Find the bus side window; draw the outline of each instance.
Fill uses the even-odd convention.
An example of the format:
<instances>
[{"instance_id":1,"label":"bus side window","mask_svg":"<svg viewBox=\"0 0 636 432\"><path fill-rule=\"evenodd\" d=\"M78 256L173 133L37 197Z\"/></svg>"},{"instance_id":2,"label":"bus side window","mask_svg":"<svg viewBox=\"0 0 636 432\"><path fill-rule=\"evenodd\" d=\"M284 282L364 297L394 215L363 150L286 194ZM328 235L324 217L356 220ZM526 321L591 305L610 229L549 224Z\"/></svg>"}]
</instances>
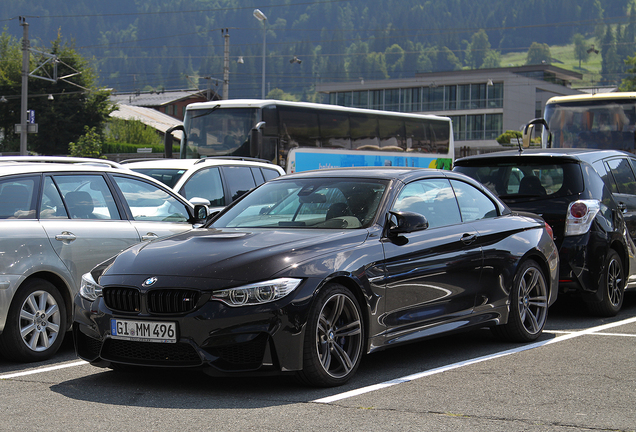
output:
<instances>
[{"instance_id":1,"label":"bus side window","mask_svg":"<svg viewBox=\"0 0 636 432\"><path fill-rule=\"evenodd\" d=\"M378 117L373 115L351 114L349 118L350 120L351 140L352 148L361 150L368 149L379 149L378 121Z\"/></svg>"},{"instance_id":2,"label":"bus side window","mask_svg":"<svg viewBox=\"0 0 636 432\"><path fill-rule=\"evenodd\" d=\"M406 138L404 120L399 118L382 117L379 122L380 142L380 147L397 151L402 151L406 149Z\"/></svg>"},{"instance_id":3,"label":"bus side window","mask_svg":"<svg viewBox=\"0 0 636 432\"><path fill-rule=\"evenodd\" d=\"M418 120L410 120L406 119L405 123L406 141L407 151L423 152L426 153L432 152L432 148L430 146L430 142L427 138L426 134L427 130L424 123Z\"/></svg>"},{"instance_id":4,"label":"bus side window","mask_svg":"<svg viewBox=\"0 0 636 432\"><path fill-rule=\"evenodd\" d=\"M319 126L317 112L309 110L290 107L279 106L279 127L281 138L287 148L302 147L315 147L319 146Z\"/></svg>"},{"instance_id":5,"label":"bus side window","mask_svg":"<svg viewBox=\"0 0 636 432\"><path fill-rule=\"evenodd\" d=\"M320 135L322 147L340 148L351 149L350 131L349 118L347 113L332 111L319 112Z\"/></svg>"}]
</instances>

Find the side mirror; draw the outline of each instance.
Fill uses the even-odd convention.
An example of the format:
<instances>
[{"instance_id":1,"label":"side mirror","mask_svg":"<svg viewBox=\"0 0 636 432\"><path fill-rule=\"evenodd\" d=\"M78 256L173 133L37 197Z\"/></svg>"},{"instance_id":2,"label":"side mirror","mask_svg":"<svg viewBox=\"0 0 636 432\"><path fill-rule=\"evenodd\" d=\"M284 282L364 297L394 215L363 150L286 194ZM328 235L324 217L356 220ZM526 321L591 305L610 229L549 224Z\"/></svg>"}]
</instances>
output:
<instances>
[{"instance_id":1,"label":"side mirror","mask_svg":"<svg viewBox=\"0 0 636 432\"><path fill-rule=\"evenodd\" d=\"M425 216L418 213L410 212L402 212L390 211L387 219L388 235L395 235L409 233L424 230L428 228L429 224Z\"/></svg>"},{"instance_id":2,"label":"side mirror","mask_svg":"<svg viewBox=\"0 0 636 432\"><path fill-rule=\"evenodd\" d=\"M523 127L522 134L522 145L524 149L530 148L531 139L536 125L538 124L542 125L549 134L548 139L547 147L551 147L551 134L549 131L548 125L545 119L541 118L536 118L531 121Z\"/></svg>"},{"instance_id":3,"label":"side mirror","mask_svg":"<svg viewBox=\"0 0 636 432\"><path fill-rule=\"evenodd\" d=\"M207 220L209 215L209 211L207 205L198 204L194 206L195 223L203 223Z\"/></svg>"},{"instance_id":4,"label":"side mirror","mask_svg":"<svg viewBox=\"0 0 636 432\"><path fill-rule=\"evenodd\" d=\"M259 122L250 132L250 157L262 157L263 151L262 146L263 148L262 140L263 140L262 136L262 132L261 128L265 125L265 122Z\"/></svg>"},{"instance_id":5,"label":"side mirror","mask_svg":"<svg viewBox=\"0 0 636 432\"><path fill-rule=\"evenodd\" d=\"M194 206L201 205L206 207L211 205L210 201L207 199L199 197L194 197L189 200L189 202Z\"/></svg>"},{"instance_id":6,"label":"side mirror","mask_svg":"<svg viewBox=\"0 0 636 432\"><path fill-rule=\"evenodd\" d=\"M183 125L177 125L167 129L164 135L164 158L172 158L172 145L173 137L172 132L176 130L182 131L184 135L184 142L188 142L185 134L185 130Z\"/></svg>"},{"instance_id":7,"label":"side mirror","mask_svg":"<svg viewBox=\"0 0 636 432\"><path fill-rule=\"evenodd\" d=\"M530 147L531 138L535 128L534 124L530 124L526 125L522 133L522 145L524 149L526 149Z\"/></svg>"}]
</instances>

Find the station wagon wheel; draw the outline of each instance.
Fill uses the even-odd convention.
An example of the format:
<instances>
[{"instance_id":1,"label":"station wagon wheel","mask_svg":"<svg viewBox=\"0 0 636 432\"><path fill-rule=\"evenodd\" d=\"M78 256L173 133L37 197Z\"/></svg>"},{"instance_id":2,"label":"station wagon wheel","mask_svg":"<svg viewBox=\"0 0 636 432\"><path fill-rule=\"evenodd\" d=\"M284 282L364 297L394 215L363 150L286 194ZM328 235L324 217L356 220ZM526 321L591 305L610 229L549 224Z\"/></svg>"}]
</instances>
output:
<instances>
[{"instance_id":1,"label":"station wagon wheel","mask_svg":"<svg viewBox=\"0 0 636 432\"><path fill-rule=\"evenodd\" d=\"M17 361L40 361L49 358L56 353L62 342L67 329L66 308L62 296L54 286L46 280L34 279L24 283L15 295L8 313L4 331L0 339L3 355L9 359Z\"/></svg>"},{"instance_id":2,"label":"station wagon wheel","mask_svg":"<svg viewBox=\"0 0 636 432\"><path fill-rule=\"evenodd\" d=\"M527 342L535 340L540 336L547 320L548 306L548 296L546 279L543 271L535 261L528 260L521 263L514 278L510 296L510 309L507 323L492 328L494 333L505 340L517 342Z\"/></svg>"},{"instance_id":3,"label":"station wagon wheel","mask_svg":"<svg viewBox=\"0 0 636 432\"><path fill-rule=\"evenodd\" d=\"M356 299L350 291L338 284L330 284L319 294L310 312L306 330L303 357L303 369L299 374L299 378L303 382L311 385L325 387L341 385L348 381L353 375L359 366L363 351L364 339L364 329L360 307Z\"/></svg>"},{"instance_id":4,"label":"station wagon wheel","mask_svg":"<svg viewBox=\"0 0 636 432\"><path fill-rule=\"evenodd\" d=\"M588 309L594 314L599 316L608 317L614 316L620 311L623 302L625 282L622 262L617 252L611 249L607 255L601 281L598 289L602 291L603 299L599 302L591 302L587 303Z\"/></svg>"}]
</instances>

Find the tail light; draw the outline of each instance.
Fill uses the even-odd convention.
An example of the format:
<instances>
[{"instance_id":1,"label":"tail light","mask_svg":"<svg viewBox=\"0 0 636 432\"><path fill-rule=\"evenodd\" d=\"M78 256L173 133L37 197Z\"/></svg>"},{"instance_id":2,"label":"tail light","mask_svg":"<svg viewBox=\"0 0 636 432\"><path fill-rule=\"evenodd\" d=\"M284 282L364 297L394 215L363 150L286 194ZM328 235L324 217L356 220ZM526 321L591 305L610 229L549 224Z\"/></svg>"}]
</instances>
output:
<instances>
[{"instance_id":1,"label":"tail light","mask_svg":"<svg viewBox=\"0 0 636 432\"><path fill-rule=\"evenodd\" d=\"M581 200L570 203L566 217L565 236L571 236L584 234L588 232L594 219L600 208L600 202L597 200Z\"/></svg>"},{"instance_id":2,"label":"tail light","mask_svg":"<svg viewBox=\"0 0 636 432\"><path fill-rule=\"evenodd\" d=\"M546 222L545 223L545 227L546 231L552 240L554 240L554 235L552 227Z\"/></svg>"}]
</instances>

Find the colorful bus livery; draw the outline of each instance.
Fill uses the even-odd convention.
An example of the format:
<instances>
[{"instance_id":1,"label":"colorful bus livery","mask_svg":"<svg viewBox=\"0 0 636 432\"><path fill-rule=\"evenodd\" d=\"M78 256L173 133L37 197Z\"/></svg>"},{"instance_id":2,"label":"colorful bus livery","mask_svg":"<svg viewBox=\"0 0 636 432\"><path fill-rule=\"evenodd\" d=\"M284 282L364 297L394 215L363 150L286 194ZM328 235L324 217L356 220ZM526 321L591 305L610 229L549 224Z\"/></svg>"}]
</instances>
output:
<instances>
[{"instance_id":1,"label":"colorful bus livery","mask_svg":"<svg viewBox=\"0 0 636 432\"><path fill-rule=\"evenodd\" d=\"M252 157L268 160L278 164L289 173L331 167L370 166L399 166L430 167L450 169L454 156L454 146L451 120L447 117L349 108L321 104L267 100L228 100L192 104L187 107L184 120L184 135L180 149L180 158L223 157Z\"/></svg>"},{"instance_id":2,"label":"colorful bus livery","mask_svg":"<svg viewBox=\"0 0 636 432\"><path fill-rule=\"evenodd\" d=\"M430 168L451 170L452 166L452 158L436 158L424 153L407 153L398 156L377 151L320 149L304 148L297 148L290 151L288 157L289 173L312 170L341 167L372 166L388 166Z\"/></svg>"}]
</instances>

